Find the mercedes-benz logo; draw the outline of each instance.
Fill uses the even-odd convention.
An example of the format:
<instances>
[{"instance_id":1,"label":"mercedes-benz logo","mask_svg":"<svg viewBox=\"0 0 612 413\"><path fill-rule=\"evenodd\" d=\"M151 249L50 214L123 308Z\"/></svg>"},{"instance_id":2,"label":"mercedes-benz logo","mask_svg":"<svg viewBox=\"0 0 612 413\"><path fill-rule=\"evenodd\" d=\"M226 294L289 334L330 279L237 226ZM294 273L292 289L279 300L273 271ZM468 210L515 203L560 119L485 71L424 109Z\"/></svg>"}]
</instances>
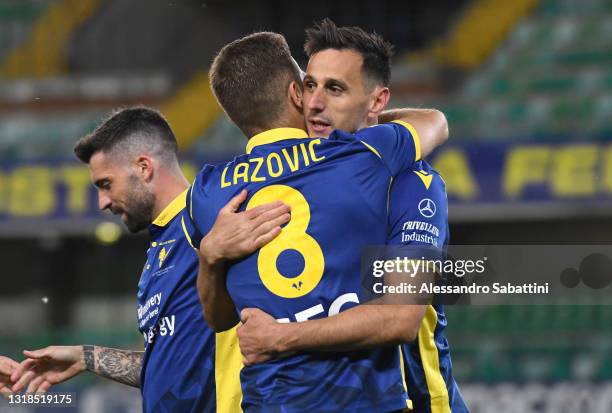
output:
<instances>
[{"instance_id":1,"label":"mercedes-benz logo","mask_svg":"<svg viewBox=\"0 0 612 413\"><path fill-rule=\"evenodd\" d=\"M436 212L436 204L432 200L428 198L424 198L419 202L418 207L419 210L421 214L422 215L427 218L430 218L434 216Z\"/></svg>"}]
</instances>

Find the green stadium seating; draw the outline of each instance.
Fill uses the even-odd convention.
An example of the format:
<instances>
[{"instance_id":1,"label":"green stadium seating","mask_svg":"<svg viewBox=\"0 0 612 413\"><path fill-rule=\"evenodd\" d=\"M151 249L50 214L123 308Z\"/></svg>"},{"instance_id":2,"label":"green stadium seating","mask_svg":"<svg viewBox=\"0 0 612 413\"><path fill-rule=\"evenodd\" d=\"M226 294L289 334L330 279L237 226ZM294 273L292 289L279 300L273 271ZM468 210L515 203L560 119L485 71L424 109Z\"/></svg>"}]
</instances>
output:
<instances>
[{"instance_id":1,"label":"green stadium seating","mask_svg":"<svg viewBox=\"0 0 612 413\"><path fill-rule=\"evenodd\" d=\"M611 130L610 117L612 113L612 22L612 2L601 0L551 0L541 2L539 8L530 16L519 24L487 64L472 73L452 103L430 102L432 106L441 107L447 115L455 137L502 139L519 136L539 138L557 135L604 136Z\"/></svg>"},{"instance_id":2,"label":"green stadium seating","mask_svg":"<svg viewBox=\"0 0 612 413\"><path fill-rule=\"evenodd\" d=\"M490 382L535 380L547 382L566 380L612 380L612 340L607 336L612 320L612 306L606 305L548 305L544 306L446 306L448 323L447 334L453 353L453 363L457 378L464 381L486 381Z\"/></svg>"},{"instance_id":3,"label":"green stadium seating","mask_svg":"<svg viewBox=\"0 0 612 413\"><path fill-rule=\"evenodd\" d=\"M28 23L44 13L48 6L48 2L20 0L16 1L9 1L0 2L0 22L6 21L15 22L21 22Z\"/></svg>"},{"instance_id":4,"label":"green stadium seating","mask_svg":"<svg viewBox=\"0 0 612 413\"><path fill-rule=\"evenodd\" d=\"M15 0L0 1L0 61L17 44L19 44L25 40L29 33L29 28L34 21L46 11L49 5L49 1Z\"/></svg>"},{"instance_id":5,"label":"green stadium seating","mask_svg":"<svg viewBox=\"0 0 612 413\"><path fill-rule=\"evenodd\" d=\"M32 118L8 117L0 120L0 157L5 159L16 158L24 159L49 156L55 154L66 156L72 153L72 148L77 139L93 130L104 114L95 111L76 114L58 114L54 117L44 118Z\"/></svg>"}]
</instances>

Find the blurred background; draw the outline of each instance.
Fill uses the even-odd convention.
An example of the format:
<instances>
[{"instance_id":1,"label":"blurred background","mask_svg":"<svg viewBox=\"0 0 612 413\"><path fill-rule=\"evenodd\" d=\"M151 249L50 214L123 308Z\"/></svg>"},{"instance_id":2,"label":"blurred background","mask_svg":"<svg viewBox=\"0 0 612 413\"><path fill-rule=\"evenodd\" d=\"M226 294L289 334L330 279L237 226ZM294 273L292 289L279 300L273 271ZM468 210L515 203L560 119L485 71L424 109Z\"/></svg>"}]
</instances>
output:
<instances>
[{"instance_id":1,"label":"blurred background","mask_svg":"<svg viewBox=\"0 0 612 413\"><path fill-rule=\"evenodd\" d=\"M286 35L297 61L305 68L304 29L326 16L341 25L357 25L381 34L396 45L392 79L392 106L434 107L443 110L450 124L451 141L429 159L447 182L452 244L611 244L612 233L612 0L487 0L373 1L187 0L0 0L0 353L21 360L20 351L55 344L91 344L142 349L142 338L137 330L135 294L147 247L147 235L128 236L113 218L97 211L97 200L86 167L75 160L71 150L76 139L89 132L114 108L136 104L150 105L164 112L178 136L187 175L191 178L203 163L218 163L244 151L245 138L224 116L211 95L206 74L214 53L225 43L256 30L269 29ZM447 307L449 337L457 382L473 412L612 412L612 307L603 305L544 307ZM79 391L79 412L140 412L139 392L86 374L58 389Z\"/></svg>"}]
</instances>

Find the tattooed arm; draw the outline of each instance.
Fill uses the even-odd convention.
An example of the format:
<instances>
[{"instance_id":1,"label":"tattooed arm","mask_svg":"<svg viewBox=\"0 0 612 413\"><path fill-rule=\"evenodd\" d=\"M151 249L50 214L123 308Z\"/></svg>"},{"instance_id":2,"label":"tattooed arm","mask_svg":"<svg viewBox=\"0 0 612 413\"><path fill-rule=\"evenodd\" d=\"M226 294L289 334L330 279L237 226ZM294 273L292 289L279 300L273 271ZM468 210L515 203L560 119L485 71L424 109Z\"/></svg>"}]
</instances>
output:
<instances>
[{"instance_id":1,"label":"tattooed arm","mask_svg":"<svg viewBox=\"0 0 612 413\"><path fill-rule=\"evenodd\" d=\"M140 387L140 376L142 365L142 359L144 352L140 351L123 350L111 348L88 345L83 345L83 352L86 368L87 370L104 377L135 387Z\"/></svg>"},{"instance_id":2,"label":"tattooed arm","mask_svg":"<svg viewBox=\"0 0 612 413\"><path fill-rule=\"evenodd\" d=\"M40 350L23 352L26 358L13 373L11 379L15 384L11 390L20 391L29 382L27 390L30 393L47 391L51 386L65 381L85 371L90 371L98 375L135 387L140 387L140 374L142 366L142 358L143 352L117 349L88 345L81 346L51 346Z\"/></svg>"}]
</instances>

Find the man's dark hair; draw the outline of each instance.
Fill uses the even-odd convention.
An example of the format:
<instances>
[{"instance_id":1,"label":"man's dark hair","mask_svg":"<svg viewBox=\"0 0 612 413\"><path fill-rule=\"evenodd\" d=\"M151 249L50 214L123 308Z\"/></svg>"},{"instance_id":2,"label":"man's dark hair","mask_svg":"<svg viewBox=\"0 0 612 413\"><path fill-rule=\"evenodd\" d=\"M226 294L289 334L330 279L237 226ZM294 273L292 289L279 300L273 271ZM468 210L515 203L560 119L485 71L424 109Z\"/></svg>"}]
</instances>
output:
<instances>
[{"instance_id":1,"label":"man's dark hair","mask_svg":"<svg viewBox=\"0 0 612 413\"><path fill-rule=\"evenodd\" d=\"M212 91L230 119L249 137L256 131L269 129L271 124L278 120L285 109L289 84L293 81L301 82L300 71L293 59L285 39L281 34L269 32L258 32L234 41L223 47L215 58L209 72L209 77Z\"/></svg>"},{"instance_id":2,"label":"man's dark hair","mask_svg":"<svg viewBox=\"0 0 612 413\"><path fill-rule=\"evenodd\" d=\"M332 21L326 18L315 26L306 30L306 39L304 47L305 52L309 57L321 51L329 49L343 50L348 49L358 52L363 58L362 70L365 75L376 82L385 86L389 86L390 76L390 60L393 53L393 46L379 35L375 33L369 33L358 27L339 27Z\"/></svg>"},{"instance_id":3,"label":"man's dark hair","mask_svg":"<svg viewBox=\"0 0 612 413\"><path fill-rule=\"evenodd\" d=\"M117 111L104 121L90 134L78 140L74 147L74 152L81 161L88 163L93 155L98 152L109 153L120 155L137 156L137 152L150 154L166 161L175 162L177 158L178 146L176 139L167 121L160 112L146 107L134 107Z\"/></svg>"}]
</instances>

